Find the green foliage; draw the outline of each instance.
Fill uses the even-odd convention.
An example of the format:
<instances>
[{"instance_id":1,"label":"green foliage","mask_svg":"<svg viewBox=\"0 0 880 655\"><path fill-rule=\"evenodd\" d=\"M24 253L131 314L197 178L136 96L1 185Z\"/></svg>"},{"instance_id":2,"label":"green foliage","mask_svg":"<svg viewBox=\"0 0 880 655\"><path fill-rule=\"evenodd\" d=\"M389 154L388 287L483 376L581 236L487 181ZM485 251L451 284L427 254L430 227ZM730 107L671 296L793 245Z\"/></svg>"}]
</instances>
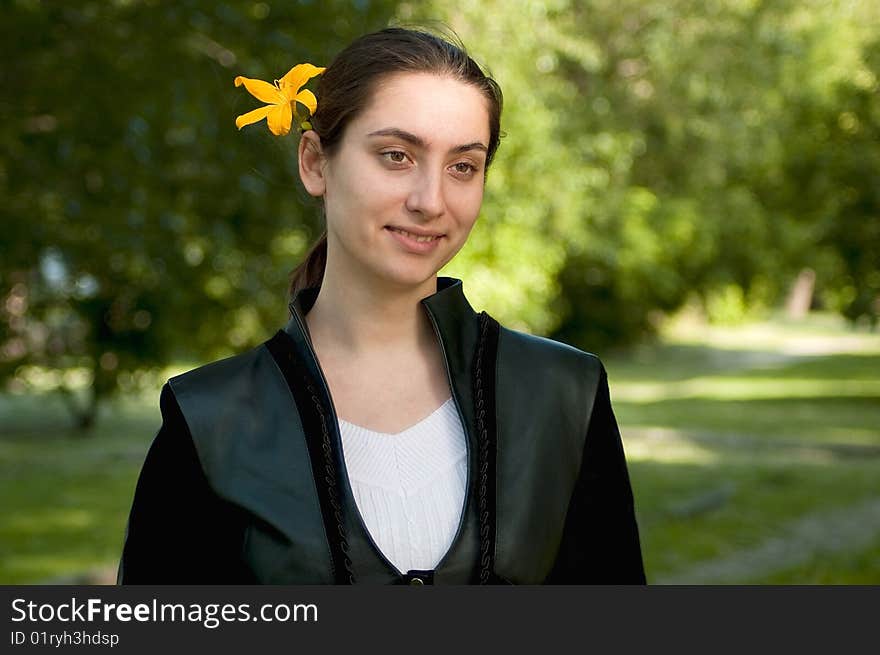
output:
<instances>
[{"instance_id":1,"label":"green foliage","mask_svg":"<svg viewBox=\"0 0 880 655\"><path fill-rule=\"evenodd\" d=\"M525 320L529 327L590 349L634 340L655 327L658 312L673 310L694 294L707 299L709 314L736 319L752 306L777 303L799 269L813 267L824 302L852 317L878 315L878 177L877 40L880 12L872 2L688 0L526 0L498 2L433 3L421 13L444 16L500 81L506 93L505 130L484 210L484 222L470 247L480 255L456 263L469 279L484 266L504 273L476 275L488 285L479 291L489 306L509 321ZM488 246L497 240L496 232L523 240L512 252ZM557 293L555 298L537 296L549 289Z\"/></svg>"},{"instance_id":2,"label":"green foliage","mask_svg":"<svg viewBox=\"0 0 880 655\"><path fill-rule=\"evenodd\" d=\"M469 296L509 326L552 336L595 351L654 332L661 316L697 296L714 319L735 320L778 302L798 270L814 269L819 304L875 326L880 312L880 94L880 7L871 0L709 0L467 0L270 3L235 1L41 3L19 0L6 8L0 36L16 56L6 64L0 106L10 118L0 126L0 219L0 378L26 387L36 366L71 372L54 378L56 387L90 379L92 393L80 422L87 425L100 398L132 380L133 370L158 367L179 356L202 362L256 343L286 318L286 277L320 229L317 207L297 185L293 137L278 140L259 125L236 132L232 119L259 104L231 82L236 74L271 80L301 61L325 64L351 38L394 21L431 25L438 17L448 23L505 90L504 139L488 179L483 213L468 244L443 272L465 278Z\"/></svg>"},{"instance_id":3,"label":"green foliage","mask_svg":"<svg viewBox=\"0 0 880 655\"><path fill-rule=\"evenodd\" d=\"M880 317L880 186L880 98L878 94L880 70L880 39L875 34L864 50L864 63L850 71L851 78L834 86L832 100L822 105L802 103L792 108L792 116L810 128L798 134L788 142L785 174L786 180L797 180L799 184L790 186L782 197L781 211L787 211L809 227L813 238L809 246L823 255L819 262L819 287L826 304L854 322L864 319L875 328Z\"/></svg>"},{"instance_id":4,"label":"green foliage","mask_svg":"<svg viewBox=\"0 0 880 655\"><path fill-rule=\"evenodd\" d=\"M262 126L236 131L233 118L259 104L232 83L237 74L272 80L300 61L326 62L356 35L385 26L391 11L390 3L328 1L320 4L190 0L185 2L15 2L5 9L1 38L15 56L5 64L1 106L7 119L0 128L3 239L0 243L0 376L6 378L33 365L81 370L91 382L91 398L79 422L89 425L99 398L115 390L120 376L138 368L162 366L176 357L214 358L254 343L286 318L286 277L319 229L317 212L297 185L294 137L276 140Z\"/></svg>"}]
</instances>

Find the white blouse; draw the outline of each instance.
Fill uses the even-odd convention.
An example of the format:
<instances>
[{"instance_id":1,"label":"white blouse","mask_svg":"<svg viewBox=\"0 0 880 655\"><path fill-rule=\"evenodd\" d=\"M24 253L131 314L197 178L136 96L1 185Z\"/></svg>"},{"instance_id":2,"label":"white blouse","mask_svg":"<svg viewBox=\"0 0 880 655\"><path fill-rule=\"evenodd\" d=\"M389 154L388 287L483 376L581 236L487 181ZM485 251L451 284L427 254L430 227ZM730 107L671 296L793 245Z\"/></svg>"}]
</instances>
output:
<instances>
[{"instance_id":1,"label":"white blouse","mask_svg":"<svg viewBox=\"0 0 880 655\"><path fill-rule=\"evenodd\" d=\"M345 463L356 503L372 539L388 560L402 572L434 569L449 549L456 534L461 517L467 483L467 450L466 439L453 399L449 398L442 406L416 424L396 434L375 432L343 420L339 421Z\"/></svg>"}]
</instances>

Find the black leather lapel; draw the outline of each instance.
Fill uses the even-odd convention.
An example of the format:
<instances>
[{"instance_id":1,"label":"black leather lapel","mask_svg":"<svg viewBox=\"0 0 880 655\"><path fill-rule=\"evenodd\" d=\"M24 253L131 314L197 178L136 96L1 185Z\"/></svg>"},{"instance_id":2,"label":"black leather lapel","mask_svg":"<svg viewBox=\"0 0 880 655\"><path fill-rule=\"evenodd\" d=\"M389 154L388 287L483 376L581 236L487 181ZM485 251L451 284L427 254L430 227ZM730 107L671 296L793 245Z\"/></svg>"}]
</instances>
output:
<instances>
[{"instance_id":1,"label":"black leather lapel","mask_svg":"<svg viewBox=\"0 0 880 655\"><path fill-rule=\"evenodd\" d=\"M286 332L279 330L266 344L283 375L293 396L300 416L314 476L333 566L333 575L335 584L353 584L354 580L351 561L348 556L348 546L342 511L340 486L333 459L333 450L330 434L332 418L318 400L317 382L308 374L307 369L296 355L291 338Z\"/></svg>"},{"instance_id":2,"label":"black leather lapel","mask_svg":"<svg viewBox=\"0 0 880 655\"><path fill-rule=\"evenodd\" d=\"M264 345L248 352L203 366L170 379L169 383L189 428L204 471L214 491L223 498L244 508L252 519L245 536L244 555L257 581L264 584L328 584L333 582L332 561L323 529L324 523L299 413L291 398L290 391L271 354Z\"/></svg>"},{"instance_id":3,"label":"black leather lapel","mask_svg":"<svg viewBox=\"0 0 880 655\"><path fill-rule=\"evenodd\" d=\"M495 400L497 404L497 482L495 550L495 571L518 584L542 584L553 566L563 534L567 511L583 459L584 445L599 377L600 365L597 358L564 344L501 327L499 336Z\"/></svg>"},{"instance_id":4,"label":"black leather lapel","mask_svg":"<svg viewBox=\"0 0 880 655\"><path fill-rule=\"evenodd\" d=\"M468 442L468 489L461 528L449 551L437 566L435 572L435 584L472 584L479 581L480 534L476 480L478 480L480 443L476 426L474 382L475 378L474 368L479 337L479 322L478 317L464 295L461 281L454 278L438 277L438 292L420 301L426 308L440 340L451 382L451 389L455 404L459 411Z\"/></svg>"}]
</instances>

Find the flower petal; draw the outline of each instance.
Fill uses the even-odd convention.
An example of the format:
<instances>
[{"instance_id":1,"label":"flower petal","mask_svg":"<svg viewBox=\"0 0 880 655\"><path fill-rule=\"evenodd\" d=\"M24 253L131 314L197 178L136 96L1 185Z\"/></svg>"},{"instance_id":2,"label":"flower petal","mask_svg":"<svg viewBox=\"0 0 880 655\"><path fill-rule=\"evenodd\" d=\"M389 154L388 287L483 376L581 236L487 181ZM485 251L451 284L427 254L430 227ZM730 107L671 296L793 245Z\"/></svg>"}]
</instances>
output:
<instances>
[{"instance_id":1,"label":"flower petal","mask_svg":"<svg viewBox=\"0 0 880 655\"><path fill-rule=\"evenodd\" d=\"M296 95L295 100L308 108L310 114L314 114L317 107L317 100L314 94L309 89L303 89Z\"/></svg>"},{"instance_id":2,"label":"flower petal","mask_svg":"<svg viewBox=\"0 0 880 655\"><path fill-rule=\"evenodd\" d=\"M322 73L326 69L317 67L309 63L303 63L295 66L279 80L281 88L288 90L289 97L292 98L307 81L313 77Z\"/></svg>"},{"instance_id":3,"label":"flower petal","mask_svg":"<svg viewBox=\"0 0 880 655\"><path fill-rule=\"evenodd\" d=\"M260 100L267 103L278 103L286 100L283 94L273 85L261 80L248 78L241 76L237 76L234 81L236 87L243 85L255 97Z\"/></svg>"},{"instance_id":4,"label":"flower petal","mask_svg":"<svg viewBox=\"0 0 880 655\"><path fill-rule=\"evenodd\" d=\"M251 111L237 117L235 122L238 129L240 129L244 126L249 125L265 118L273 105L264 105L264 106Z\"/></svg>"},{"instance_id":5,"label":"flower petal","mask_svg":"<svg viewBox=\"0 0 880 655\"><path fill-rule=\"evenodd\" d=\"M282 136L288 134L291 128L292 114L290 103L286 103L270 106L267 116L267 121L270 131L277 136Z\"/></svg>"}]
</instances>

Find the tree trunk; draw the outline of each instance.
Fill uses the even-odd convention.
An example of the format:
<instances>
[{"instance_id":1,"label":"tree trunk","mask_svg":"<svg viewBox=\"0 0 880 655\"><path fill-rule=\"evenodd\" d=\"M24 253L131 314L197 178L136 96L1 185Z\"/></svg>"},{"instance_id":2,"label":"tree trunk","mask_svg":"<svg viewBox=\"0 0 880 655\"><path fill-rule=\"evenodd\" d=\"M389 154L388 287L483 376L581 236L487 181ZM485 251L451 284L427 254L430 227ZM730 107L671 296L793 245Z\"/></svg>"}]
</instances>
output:
<instances>
[{"instance_id":1,"label":"tree trunk","mask_svg":"<svg viewBox=\"0 0 880 655\"><path fill-rule=\"evenodd\" d=\"M96 362L93 368L93 378L92 383L86 392L88 396L82 405L78 402L75 394L72 390L62 386L60 391L72 416L77 436L83 437L90 436L96 423L98 409L101 396L100 389L101 380L98 378L101 374L99 364Z\"/></svg>"},{"instance_id":2,"label":"tree trunk","mask_svg":"<svg viewBox=\"0 0 880 655\"><path fill-rule=\"evenodd\" d=\"M786 313L789 319L800 319L805 317L809 311L812 304L813 296L815 285L815 270L808 268L803 268L795 279L788 296L786 303Z\"/></svg>"}]
</instances>

